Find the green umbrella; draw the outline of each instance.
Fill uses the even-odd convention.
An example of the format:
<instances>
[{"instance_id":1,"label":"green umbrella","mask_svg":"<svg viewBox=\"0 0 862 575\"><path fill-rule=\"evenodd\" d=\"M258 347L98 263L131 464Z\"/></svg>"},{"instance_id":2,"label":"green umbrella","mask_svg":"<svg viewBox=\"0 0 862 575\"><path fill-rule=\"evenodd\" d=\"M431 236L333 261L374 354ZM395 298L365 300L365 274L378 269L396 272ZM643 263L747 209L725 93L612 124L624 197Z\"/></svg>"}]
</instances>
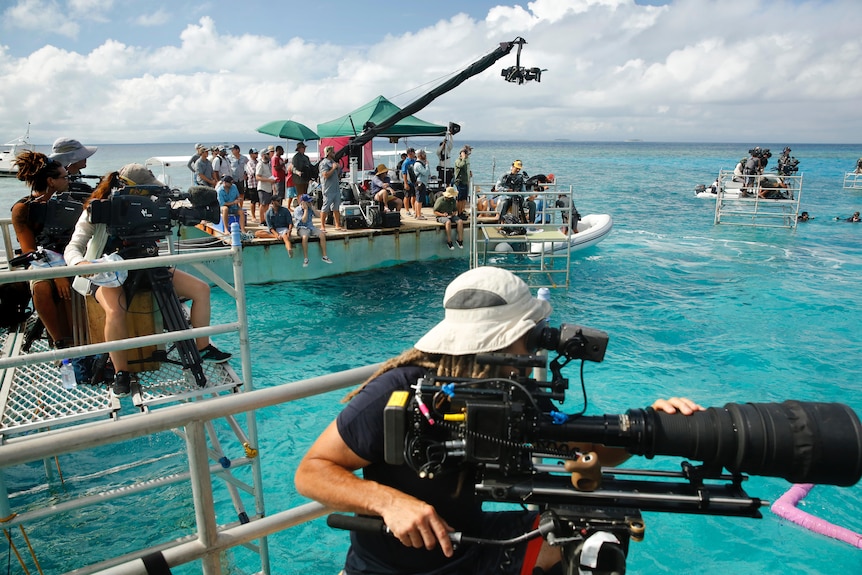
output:
<instances>
[{"instance_id":1,"label":"green umbrella","mask_svg":"<svg viewBox=\"0 0 862 575\"><path fill-rule=\"evenodd\" d=\"M278 120L269 122L261 126L256 129L259 133L292 140L297 140L301 141L308 140L320 140L319 136L311 129L303 124L292 120Z\"/></svg>"}]
</instances>

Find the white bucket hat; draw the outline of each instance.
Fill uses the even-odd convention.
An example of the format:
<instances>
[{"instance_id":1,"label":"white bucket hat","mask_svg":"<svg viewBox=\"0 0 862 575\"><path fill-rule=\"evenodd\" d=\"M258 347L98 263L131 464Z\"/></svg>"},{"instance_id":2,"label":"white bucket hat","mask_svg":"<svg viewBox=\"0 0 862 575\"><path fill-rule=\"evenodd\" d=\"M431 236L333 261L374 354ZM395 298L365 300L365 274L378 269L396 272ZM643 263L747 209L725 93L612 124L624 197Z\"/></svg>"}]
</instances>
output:
<instances>
[{"instance_id":1,"label":"white bucket hat","mask_svg":"<svg viewBox=\"0 0 862 575\"><path fill-rule=\"evenodd\" d=\"M549 317L552 308L549 302L532 297L530 290L524 281L509 271L493 267L479 267L462 274L450 283L444 295L445 318L421 338L414 347L422 352L452 355L465 355L498 351L507 347L516 341L542 320Z\"/></svg>"}]
</instances>

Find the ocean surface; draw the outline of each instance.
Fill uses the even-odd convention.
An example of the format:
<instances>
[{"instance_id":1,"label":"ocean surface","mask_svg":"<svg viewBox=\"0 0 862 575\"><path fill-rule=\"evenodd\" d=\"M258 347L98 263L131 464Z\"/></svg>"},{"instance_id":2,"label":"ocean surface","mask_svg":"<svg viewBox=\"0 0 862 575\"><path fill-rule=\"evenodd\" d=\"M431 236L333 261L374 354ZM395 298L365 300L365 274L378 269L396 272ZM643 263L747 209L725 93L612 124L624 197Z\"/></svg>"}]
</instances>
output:
<instances>
[{"instance_id":1,"label":"ocean surface","mask_svg":"<svg viewBox=\"0 0 862 575\"><path fill-rule=\"evenodd\" d=\"M459 139L474 146L472 166L476 181L489 181L519 158L529 174L554 173L560 183L572 184L579 213L610 213L616 222L612 234L600 244L573 257L569 290L552 290L553 321L581 324L609 332L610 341L604 362L584 366L590 414L615 413L647 405L656 398L684 394L707 406L736 402L776 402L790 399L846 403L862 415L862 317L862 225L836 221L862 209L862 193L842 190L842 178L862 154L862 145L809 145L783 141L724 144L679 143L475 142ZM446 283L468 267L465 261L416 264L341 277L247 287L255 387L267 387L384 360L409 346L442 317L441 300ZM781 573L862 573L862 551L791 524L765 509L763 520L645 512L646 540L632 544L628 558L629 573L701 573L707 575ZM195 522L188 488L181 484L157 495L145 495L37 525L28 530L46 573L60 573L80 566L78 553L97 558L177 537L179 528ZM714 201L694 198L694 186L713 182L720 168L730 169L755 145L772 148L771 170L783 146L792 146L803 179L801 208L814 218L793 230L713 225ZM259 412L260 443L268 512L304 502L293 490L292 473L307 447L340 410L339 392ZM41 465L9 469L5 477L14 506L26 507L46 498L59 502L104 480L123 484L143 472L124 470L121 454L103 451L61 457L67 485L45 481ZM348 538L317 521L269 537L273 574L338 573ZM817 486L802 505L805 511L862 533L862 485L849 488ZM189 155L190 144L101 146L84 173L99 174L154 156ZM128 443L128 453L183 453L182 441L169 434ZM750 495L774 502L790 485L780 478L752 477L745 486ZM250 573L255 565L242 549L225 558L226 573ZM5 207L27 192L20 182L0 178L0 202ZM182 472L183 457L157 458L147 473ZM658 457L650 461L634 459L625 465L678 470L679 458ZM231 320L232 303L214 289L214 319ZM105 478L88 475L92 458L119 461ZM563 372L573 380L567 410L579 408L578 369L572 364ZM232 520L228 493L217 483L216 494L222 523ZM173 185L187 185L188 174L183 167L172 173ZM237 343L223 336L218 345L237 352ZM199 573L199 565L173 569L176 574ZM136 527L99 529L118 520ZM238 446L226 446L238 457Z\"/></svg>"}]
</instances>

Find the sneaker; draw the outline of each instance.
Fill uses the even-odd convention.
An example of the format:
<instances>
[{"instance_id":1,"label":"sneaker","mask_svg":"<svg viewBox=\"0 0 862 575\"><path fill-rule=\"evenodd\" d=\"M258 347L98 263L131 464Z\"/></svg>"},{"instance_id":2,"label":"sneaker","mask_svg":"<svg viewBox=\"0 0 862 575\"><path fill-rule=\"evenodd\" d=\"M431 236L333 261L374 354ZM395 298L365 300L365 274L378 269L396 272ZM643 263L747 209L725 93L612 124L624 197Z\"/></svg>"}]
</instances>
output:
<instances>
[{"instance_id":1,"label":"sneaker","mask_svg":"<svg viewBox=\"0 0 862 575\"><path fill-rule=\"evenodd\" d=\"M452 242L447 242L448 249L450 250L454 250L454 247Z\"/></svg>"},{"instance_id":2,"label":"sneaker","mask_svg":"<svg viewBox=\"0 0 862 575\"><path fill-rule=\"evenodd\" d=\"M120 397L126 396L130 394L131 376L130 372L126 371L118 371L115 376L112 389L115 396Z\"/></svg>"},{"instance_id":3,"label":"sneaker","mask_svg":"<svg viewBox=\"0 0 862 575\"><path fill-rule=\"evenodd\" d=\"M463 241L459 240L456 241L456 242L459 249L463 249Z\"/></svg>"},{"instance_id":4,"label":"sneaker","mask_svg":"<svg viewBox=\"0 0 862 575\"><path fill-rule=\"evenodd\" d=\"M328 264L332 264L333 263L331 259L327 256L323 256L322 259L322 261Z\"/></svg>"},{"instance_id":5,"label":"sneaker","mask_svg":"<svg viewBox=\"0 0 862 575\"><path fill-rule=\"evenodd\" d=\"M303 267L308 267L309 263L309 259L307 258L305 258L303 262Z\"/></svg>"},{"instance_id":6,"label":"sneaker","mask_svg":"<svg viewBox=\"0 0 862 575\"><path fill-rule=\"evenodd\" d=\"M203 361L214 363L222 363L227 361L232 357L231 353L221 351L213 345L209 343L204 349L199 350L202 362Z\"/></svg>"}]
</instances>

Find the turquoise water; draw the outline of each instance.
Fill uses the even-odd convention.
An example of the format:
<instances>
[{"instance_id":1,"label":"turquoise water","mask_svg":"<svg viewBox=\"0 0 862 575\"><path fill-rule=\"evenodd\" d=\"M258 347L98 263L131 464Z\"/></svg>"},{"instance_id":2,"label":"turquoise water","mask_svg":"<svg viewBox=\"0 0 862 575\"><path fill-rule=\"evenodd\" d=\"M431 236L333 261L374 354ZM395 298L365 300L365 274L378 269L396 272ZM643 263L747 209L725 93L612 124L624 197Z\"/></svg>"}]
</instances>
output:
<instances>
[{"instance_id":1,"label":"turquoise water","mask_svg":"<svg viewBox=\"0 0 862 575\"><path fill-rule=\"evenodd\" d=\"M862 345L858 302L862 299L862 226L833 220L862 209L862 192L842 191L842 174L854 166L862 147L754 142L741 144L571 143L474 142L473 172L481 182L521 158L528 173L551 172L574 187L580 213L610 212L616 224L611 236L596 247L578 254L572 263L572 288L552 291L553 319L598 328L611 334L605 362L585 366L591 413L615 413L648 404L656 397L685 394L706 405L793 400L845 402L862 414L859 374ZM467 263L417 264L345 277L247 287L255 385L263 387L387 359L408 346L441 317L440 301L444 287ZM862 551L801 529L765 511L761 520L646 513L647 538L631 548L628 563L630 573L855 573L862 567ZM802 205L815 218L793 230L713 226L713 202L693 197L694 185L711 182L720 168L729 168L754 145L769 147L775 152L790 144L804 174ZM109 541L105 554L178 536L177 527L194 523L193 510L182 501L190 492L184 485L156 498L140 497L135 508L116 503L100 510L126 520L143 516L144 528L100 535L94 527L107 520L82 514L30 532L47 572L55 573L79 566L76 556L84 542ZM340 392L260 412L259 419L268 511L305 501L293 492L292 472L308 445L340 409ZM337 573L346 547L346 536L317 522L270 537L273 573ZM114 456L111 452L64 457L64 473L79 480L66 487L33 488L44 476L40 466L11 469L6 481L24 505L41 496L62 501L67 492L87 489L91 479L75 473L93 458ZM848 488L816 487L803 505L805 510L862 533L862 486ZM185 154L192 146L104 146L91 160L89 174L155 155ZM746 486L749 494L773 501L789 487L784 480L753 477ZM182 451L182 444L171 435L129 443L128 452ZM5 206L23 193L14 181L0 180L0 198ZM183 469L181 457L153 463L151 474ZM675 457L628 463L673 469L679 464ZM236 573L251 571L253 565L241 550L232 556ZM214 314L229 314L228 297L215 293ZM218 487L223 522L230 520L228 494ZM218 343L235 351L234 342L224 339ZM110 480L129 479L118 469ZM198 573L196 565L173 572ZM578 371L570 366L565 375L576 379ZM570 406L574 410L579 395L573 390Z\"/></svg>"}]
</instances>

